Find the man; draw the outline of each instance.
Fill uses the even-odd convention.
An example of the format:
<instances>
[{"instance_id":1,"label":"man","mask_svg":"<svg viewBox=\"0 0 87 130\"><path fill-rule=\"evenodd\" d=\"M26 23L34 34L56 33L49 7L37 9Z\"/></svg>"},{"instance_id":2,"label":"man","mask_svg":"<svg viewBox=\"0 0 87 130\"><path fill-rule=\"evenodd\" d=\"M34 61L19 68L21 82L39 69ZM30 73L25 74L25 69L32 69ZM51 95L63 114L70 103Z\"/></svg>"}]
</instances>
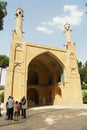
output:
<instances>
[{"instance_id":1,"label":"man","mask_svg":"<svg viewBox=\"0 0 87 130\"><path fill-rule=\"evenodd\" d=\"M9 95L8 104L8 121L9 119L13 120L13 114L14 102L13 98L10 96Z\"/></svg>"},{"instance_id":2,"label":"man","mask_svg":"<svg viewBox=\"0 0 87 130\"><path fill-rule=\"evenodd\" d=\"M25 95L22 99L22 105L23 117L25 120L26 116L26 112L27 106L27 102L25 98Z\"/></svg>"}]
</instances>

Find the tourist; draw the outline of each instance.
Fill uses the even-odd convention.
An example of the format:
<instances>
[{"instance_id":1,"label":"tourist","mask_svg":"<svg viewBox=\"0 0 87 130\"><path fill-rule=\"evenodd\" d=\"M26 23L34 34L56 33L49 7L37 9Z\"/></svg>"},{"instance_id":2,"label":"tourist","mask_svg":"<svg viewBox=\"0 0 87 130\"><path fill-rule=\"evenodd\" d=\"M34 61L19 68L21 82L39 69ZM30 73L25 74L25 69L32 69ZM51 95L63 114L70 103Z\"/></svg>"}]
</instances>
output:
<instances>
[{"instance_id":1,"label":"tourist","mask_svg":"<svg viewBox=\"0 0 87 130\"><path fill-rule=\"evenodd\" d=\"M14 104L14 121L18 121L19 113L19 111L20 107L18 102L17 100Z\"/></svg>"},{"instance_id":2,"label":"tourist","mask_svg":"<svg viewBox=\"0 0 87 130\"><path fill-rule=\"evenodd\" d=\"M27 102L25 98L25 95L22 99L22 105L23 117L25 120L26 116L26 112L27 106Z\"/></svg>"},{"instance_id":3,"label":"tourist","mask_svg":"<svg viewBox=\"0 0 87 130\"><path fill-rule=\"evenodd\" d=\"M21 113L21 109L23 109L21 107L22 105L20 101L18 104L18 112L20 117Z\"/></svg>"},{"instance_id":4,"label":"tourist","mask_svg":"<svg viewBox=\"0 0 87 130\"><path fill-rule=\"evenodd\" d=\"M6 119L8 119L8 101L7 99L6 106ZM8 97L8 99L9 99L9 98Z\"/></svg>"},{"instance_id":5,"label":"tourist","mask_svg":"<svg viewBox=\"0 0 87 130\"><path fill-rule=\"evenodd\" d=\"M13 120L13 114L14 102L13 97L9 96L8 103L8 121L9 119Z\"/></svg>"},{"instance_id":6,"label":"tourist","mask_svg":"<svg viewBox=\"0 0 87 130\"><path fill-rule=\"evenodd\" d=\"M22 104L23 99L21 99L20 103L19 101L20 107L20 115L23 116Z\"/></svg>"}]
</instances>

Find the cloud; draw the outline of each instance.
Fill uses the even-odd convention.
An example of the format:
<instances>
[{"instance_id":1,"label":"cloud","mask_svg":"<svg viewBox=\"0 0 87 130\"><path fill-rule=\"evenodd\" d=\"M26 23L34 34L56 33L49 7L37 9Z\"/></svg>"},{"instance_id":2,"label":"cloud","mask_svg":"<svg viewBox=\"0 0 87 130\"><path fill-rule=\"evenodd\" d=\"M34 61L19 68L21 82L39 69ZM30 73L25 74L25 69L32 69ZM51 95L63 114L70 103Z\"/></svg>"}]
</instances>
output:
<instances>
[{"instance_id":1,"label":"cloud","mask_svg":"<svg viewBox=\"0 0 87 130\"><path fill-rule=\"evenodd\" d=\"M41 32L47 33L48 34L52 34L54 32L48 28L47 28L43 26L39 26L41 27L37 27L37 30Z\"/></svg>"},{"instance_id":2,"label":"cloud","mask_svg":"<svg viewBox=\"0 0 87 130\"><path fill-rule=\"evenodd\" d=\"M83 11L78 10L78 6L76 5L71 5L73 6L66 5L65 7L64 5L64 10L65 12L69 12L70 14L69 16L69 14L65 16L66 21L72 25L80 25L81 21L82 21Z\"/></svg>"},{"instance_id":3,"label":"cloud","mask_svg":"<svg viewBox=\"0 0 87 130\"><path fill-rule=\"evenodd\" d=\"M83 10L79 10L77 5L65 5L63 9L64 13L60 16L56 16L51 19L51 21L46 22L42 22L41 26L39 26L38 25L37 30L48 34L52 34L55 30L53 29L58 28L63 30L64 29L64 25L66 22L70 24L71 26L75 26L80 25L80 24L82 20L83 14Z\"/></svg>"}]
</instances>

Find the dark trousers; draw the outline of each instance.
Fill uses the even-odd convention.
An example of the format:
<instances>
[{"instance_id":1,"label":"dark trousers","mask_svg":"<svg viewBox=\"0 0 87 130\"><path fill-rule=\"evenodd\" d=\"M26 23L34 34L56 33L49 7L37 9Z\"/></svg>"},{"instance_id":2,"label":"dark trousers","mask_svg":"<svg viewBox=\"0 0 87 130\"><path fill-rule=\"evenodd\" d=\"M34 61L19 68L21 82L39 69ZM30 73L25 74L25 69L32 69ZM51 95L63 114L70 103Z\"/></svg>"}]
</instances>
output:
<instances>
[{"instance_id":1,"label":"dark trousers","mask_svg":"<svg viewBox=\"0 0 87 130\"><path fill-rule=\"evenodd\" d=\"M22 109L23 113L23 118L26 118L26 109Z\"/></svg>"},{"instance_id":2,"label":"dark trousers","mask_svg":"<svg viewBox=\"0 0 87 130\"><path fill-rule=\"evenodd\" d=\"M8 109L8 120L11 119L12 121L13 117L13 108L14 107Z\"/></svg>"},{"instance_id":3,"label":"dark trousers","mask_svg":"<svg viewBox=\"0 0 87 130\"><path fill-rule=\"evenodd\" d=\"M23 116L23 109L21 107L21 116Z\"/></svg>"},{"instance_id":4,"label":"dark trousers","mask_svg":"<svg viewBox=\"0 0 87 130\"><path fill-rule=\"evenodd\" d=\"M9 111L8 107L6 111L6 116L8 116Z\"/></svg>"}]
</instances>

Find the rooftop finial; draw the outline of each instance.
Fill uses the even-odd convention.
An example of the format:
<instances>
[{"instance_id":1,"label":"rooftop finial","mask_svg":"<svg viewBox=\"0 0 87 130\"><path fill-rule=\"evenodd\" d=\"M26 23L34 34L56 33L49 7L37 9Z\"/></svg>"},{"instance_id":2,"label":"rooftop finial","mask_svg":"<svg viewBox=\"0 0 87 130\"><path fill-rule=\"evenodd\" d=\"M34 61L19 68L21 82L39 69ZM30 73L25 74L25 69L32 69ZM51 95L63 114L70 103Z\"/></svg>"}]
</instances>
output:
<instances>
[{"instance_id":1,"label":"rooftop finial","mask_svg":"<svg viewBox=\"0 0 87 130\"><path fill-rule=\"evenodd\" d=\"M22 32L22 22L23 14L23 10L20 8L19 7L16 11L16 25L15 29L17 33L20 32Z\"/></svg>"},{"instance_id":2,"label":"rooftop finial","mask_svg":"<svg viewBox=\"0 0 87 130\"><path fill-rule=\"evenodd\" d=\"M72 38L71 33L72 30L70 28L70 24L67 23L64 25L65 29L66 41L67 43L72 42Z\"/></svg>"}]
</instances>

